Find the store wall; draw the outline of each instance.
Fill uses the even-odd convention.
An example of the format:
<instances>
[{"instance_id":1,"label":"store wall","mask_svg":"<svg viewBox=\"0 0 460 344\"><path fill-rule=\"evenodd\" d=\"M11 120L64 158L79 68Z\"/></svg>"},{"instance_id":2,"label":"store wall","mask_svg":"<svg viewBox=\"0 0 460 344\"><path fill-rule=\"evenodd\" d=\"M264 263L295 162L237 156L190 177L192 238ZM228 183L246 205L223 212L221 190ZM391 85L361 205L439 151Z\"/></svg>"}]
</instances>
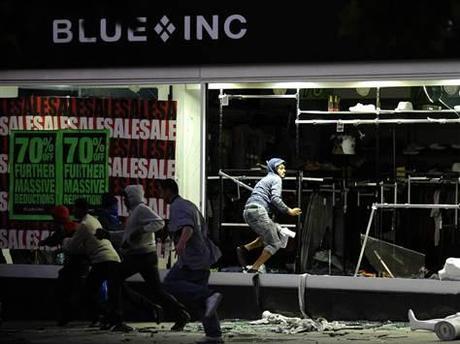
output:
<instances>
[{"instance_id":1,"label":"store wall","mask_svg":"<svg viewBox=\"0 0 460 344\"><path fill-rule=\"evenodd\" d=\"M177 101L177 121L176 144L176 176L180 192L183 197L188 199L196 204L201 208L201 180L200 176L201 172L201 110L200 85L194 84L186 85L173 85L173 99ZM160 97L162 92L160 90Z\"/></svg>"}]
</instances>

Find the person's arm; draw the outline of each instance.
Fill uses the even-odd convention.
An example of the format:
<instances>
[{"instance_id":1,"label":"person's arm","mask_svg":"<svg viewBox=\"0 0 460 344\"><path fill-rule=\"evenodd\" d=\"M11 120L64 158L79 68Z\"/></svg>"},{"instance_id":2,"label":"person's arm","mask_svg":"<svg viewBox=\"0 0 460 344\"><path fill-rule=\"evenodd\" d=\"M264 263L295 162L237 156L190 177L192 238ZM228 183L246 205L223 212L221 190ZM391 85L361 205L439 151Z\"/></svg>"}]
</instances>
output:
<instances>
[{"instance_id":1,"label":"person's arm","mask_svg":"<svg viewBox=\"0 0 460 344\"><path fill-rule=\"evenodd\" d=\"M141 212L137 212L132 214L131 216L136 216L139 224L133 231L130 236L131 240L135 239L141 236L142 234L156 232L164 228L165 224L164 220L162 218L149 208L144 207Z\"/></svg>"},{"instance_id":2,"label":"person's arm","mask_svg":"<svg viewBox=\"0 0 460 344\"><path fill-rule=\"evenodd\" d=\"M282 183L281 178L275 178L275 180L273 184L272 183L271 194L271 201L272 205L276 208L282 213L287 214L291 216L297 216L301 214L301 209L296 207L297 208L289 208L283 201L281 197L282 187Z\"/></svg>"},{"instance_id":3,"label":"person's arm","mask_svg":"<svg viewBox=\"0 0 460 344\"><path fill-rule=\"evenodd\" d=\"M88 228L84 224L80 224L72 237L64 239L63 243L63 247L64 251L70 253L79 254L83 253L85 244L88 238L93 235Z\"/></svg>"},{"instance_id":4,"label":"person's arm","mask_svg":"<svg viewBox=\"0 0 460 344\"><path fill-rule=\"evenodd\" d=\"M272 205L279 211L284 214L288 214L290 209L283 201L281 196L282 190L282 182L280 177L275 177L271 186L271 188L270 192L271 198L270 200Z\"/></svg>"},{"instance_id":5,"label":"person's arm","mask_svg":"<svg viewBox=\"0 0 460 344\"><path fill-rule=\"evenodd\" d=\"M184 226L181 231L181 234L179 239L176 245L175 246L176 252L179 256L182 255L185 250L187 243L192 236L193 234L193 227L189 226Z\"/></svg>"}]
</instances>

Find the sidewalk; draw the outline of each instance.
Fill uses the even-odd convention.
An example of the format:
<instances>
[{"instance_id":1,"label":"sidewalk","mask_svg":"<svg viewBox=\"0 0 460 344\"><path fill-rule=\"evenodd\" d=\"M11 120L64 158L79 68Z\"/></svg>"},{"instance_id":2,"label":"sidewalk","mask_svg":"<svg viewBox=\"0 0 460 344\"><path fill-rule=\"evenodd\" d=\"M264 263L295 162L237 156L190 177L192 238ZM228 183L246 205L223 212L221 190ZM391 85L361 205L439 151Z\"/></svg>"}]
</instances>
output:
<instances>
[{"instance_id":1,"label":"sidewalk","mask_svg":"<svg viewBox=\"0 0 460 344\"><path fill-rule=\"evenodd\" d=\"M75 322L66 327L58 327L52 322L32 321L34 322L5 322L0 329L0 344L7 344L63 344L95 344L136 343L163 344L176 343L191 344L203 336L200 323L189 323L183 332L169 332L172 323L164 323L160 325L152 323L128 323L136 328L136 331L128 333L120 333L100 330L87 327L87 323ZM301 343L305 344L324 343L351 343L355 344L368 343L392 343L396 344L413 343L441 343L434 333L423 331L412 331L403 323L374 324L363 322L348 323L347 328L332 331L314 332L307 332L294 334L276 333L276 329L283 330L278 325L251 325L248 321L234 320L221 321L225 342L242 344L247 343Z\"/></svg>"}]
</instances>

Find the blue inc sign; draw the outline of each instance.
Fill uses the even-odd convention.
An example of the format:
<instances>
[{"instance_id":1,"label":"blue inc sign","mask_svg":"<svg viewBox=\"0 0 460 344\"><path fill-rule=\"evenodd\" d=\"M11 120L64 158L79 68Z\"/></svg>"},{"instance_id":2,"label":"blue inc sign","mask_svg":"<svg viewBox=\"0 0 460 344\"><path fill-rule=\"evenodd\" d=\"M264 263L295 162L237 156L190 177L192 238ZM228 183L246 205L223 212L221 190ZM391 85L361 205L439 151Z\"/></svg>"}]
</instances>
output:
<instances>
[{"instance_id":1,"label":"blue inc sign","mask_svg":"<svg viewBox=\"0 0 460 344\"><path fill-rule=\"evenodd\" d=\"M159 20L153 21L146 17L137 17L134 25L127 26L117 21L106 18L101 18L90 26L93 28L89 31L86 25L87 21L81 18L77 20L65 19L54 19L52 22L52 40L54 44L67 44L71 43L96 44L99 42L110 43L115 43L120 41L137 42L147 42L153 35L159 38L159 41L164 43L178 33L178 26L182 26L180 37L186 41L218 40L223 39L239 40L247 34L247 20L242 14L232 14L227 16L213 15L209 16L197 15L192 16L188 15L184 16L180 22L174 22L166 15L161 16Z\"/></svg>"}]
</instances>

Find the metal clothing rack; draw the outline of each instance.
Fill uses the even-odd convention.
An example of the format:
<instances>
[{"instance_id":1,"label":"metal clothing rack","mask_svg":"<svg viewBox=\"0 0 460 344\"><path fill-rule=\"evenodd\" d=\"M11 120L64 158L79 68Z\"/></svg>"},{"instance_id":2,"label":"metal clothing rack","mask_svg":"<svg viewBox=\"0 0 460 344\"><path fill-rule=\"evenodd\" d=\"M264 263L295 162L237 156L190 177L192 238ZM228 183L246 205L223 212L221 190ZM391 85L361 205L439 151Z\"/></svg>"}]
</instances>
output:
<instances>
[{"instance_id":1,"label":"metal clothing rack","mask_svg":"<svg viewBox=\"0 0 460 344\"><path fill-rule=\"evenodd\" d=\"M448 179L437 177L432 178L423 176L419 177L413 177L409 175L407 179L407 203L410 204L411 202L411 185L415 183L434 184L446 184L455 185L455 204L459 204L459 186L460 178ZM454 220L455 225L458 225L458 209L455 209Z\"/></svg>"},{"instance_id":2,"label":"metal clothing rack","mask_svg":"<svg viewBox=\"0 0 460 344\"><path fill-rule=\"evenodd\" d=\"M357 126L371 124L375 125L382 124L422 124L426 123L439 124L460 124L460 118L450 119L445 118L437 119L428 117L425 119L405 119L401 118L397 119L382 119L378 118L372 119L352 119L346 120L340 119L334 120L332 119L328 120L318 119L306 120L296 119L295 124L311 124L315 125L328 124L345 125L345 124Z\"/></svg>"},{"instance_id":3,"label":"metal clothing rack","mask_svg":"<svg viewBox=\"0 0 460 344\"><path fill-rule=\"evenodd\" d=\"M457 210L460 208L460 204L413 204L405 203L407 204L385 203L373 203L372 208L365 235L363 243L361 249L359 257L355 270L354 277L356 277L358 273L362 260L367 242L370 230L374 217L375 213L377 209L446 209Z\"/></svg>"}]
</instances>

